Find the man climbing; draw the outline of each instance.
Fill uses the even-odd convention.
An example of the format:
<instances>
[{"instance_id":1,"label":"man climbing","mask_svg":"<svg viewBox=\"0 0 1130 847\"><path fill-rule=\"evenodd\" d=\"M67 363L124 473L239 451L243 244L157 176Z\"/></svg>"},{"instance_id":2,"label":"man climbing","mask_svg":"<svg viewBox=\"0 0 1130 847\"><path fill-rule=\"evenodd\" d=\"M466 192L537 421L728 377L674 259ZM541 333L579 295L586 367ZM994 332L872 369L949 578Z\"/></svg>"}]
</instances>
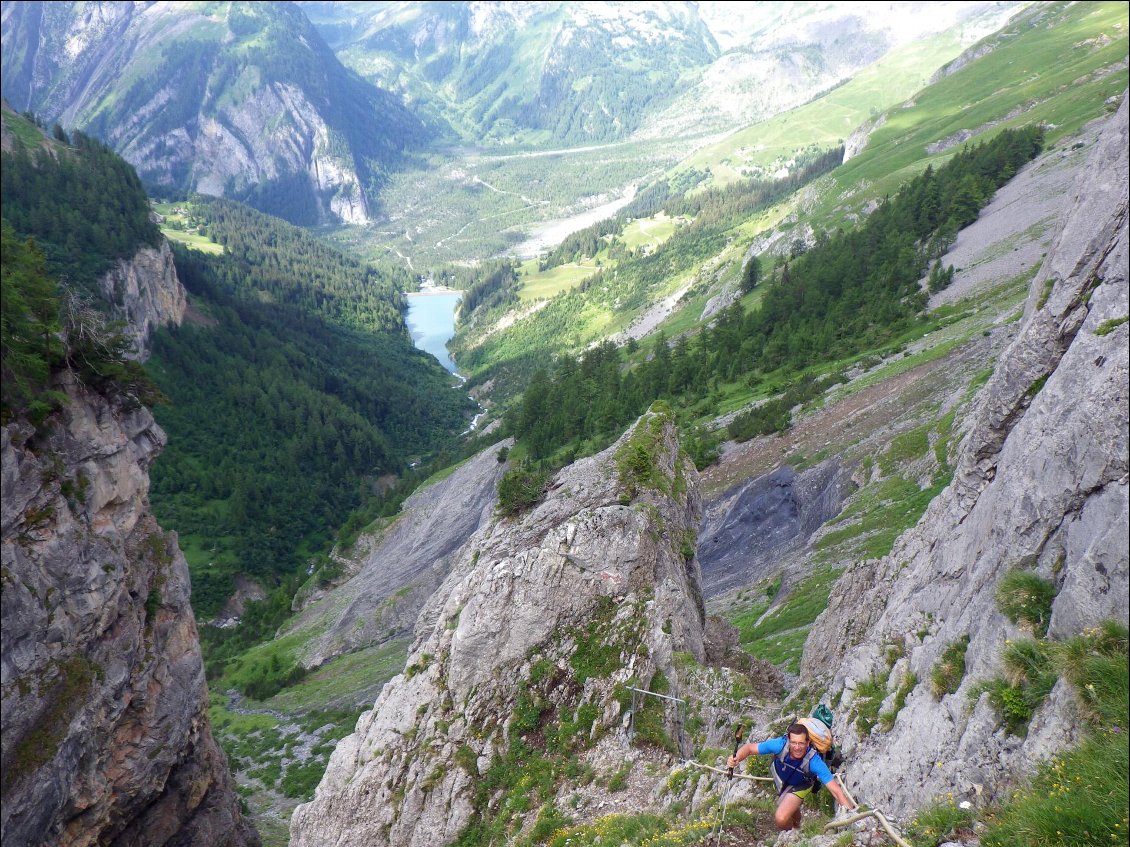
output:
<instances>
[{"instance_id":1,"label":"man climbing","mask_svg":"<svg viewBox=\"0 0 1130 847\"><path fill-rule=\"evenodd\" d=\"M778 830L787 830L799 827L801 820L801 806L804 799L813 791L818 781L828 789L840 805L851 811L857 808L836 781L817 749L810 744L808 729L800 723L793 723L788 729L786 736L741 746L726 762L732 768L751 755L774 755L773 775L778 791L778 802L774 820Z\"/></svg>"}]
</instances>

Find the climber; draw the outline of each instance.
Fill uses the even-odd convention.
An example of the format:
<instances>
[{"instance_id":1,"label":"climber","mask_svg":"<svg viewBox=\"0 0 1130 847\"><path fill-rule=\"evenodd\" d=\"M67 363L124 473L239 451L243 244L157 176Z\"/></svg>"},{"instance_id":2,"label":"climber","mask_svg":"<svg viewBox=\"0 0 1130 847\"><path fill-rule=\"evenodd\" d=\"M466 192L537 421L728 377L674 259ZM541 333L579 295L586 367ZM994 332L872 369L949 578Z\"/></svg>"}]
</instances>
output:
<instances>
[{"instance_id":1,"label":"climber","mask_svg":"<svg viewBox=\"0 0 1130 847\"><path fill-rule=\"evenodd\" d=\"M774 819L778 830L787 830L799 827L801 820L801 807L803 800L817 788L817 781L827 787L840 805L852 812L856 807L833 776L817 749L810 744L808 729L800 723L793 723L788 729L786 736L741 746L726 762L732 768L751 755L774 755L773 775L778 791L778 801Z\"/></svg>"}]
</instances>

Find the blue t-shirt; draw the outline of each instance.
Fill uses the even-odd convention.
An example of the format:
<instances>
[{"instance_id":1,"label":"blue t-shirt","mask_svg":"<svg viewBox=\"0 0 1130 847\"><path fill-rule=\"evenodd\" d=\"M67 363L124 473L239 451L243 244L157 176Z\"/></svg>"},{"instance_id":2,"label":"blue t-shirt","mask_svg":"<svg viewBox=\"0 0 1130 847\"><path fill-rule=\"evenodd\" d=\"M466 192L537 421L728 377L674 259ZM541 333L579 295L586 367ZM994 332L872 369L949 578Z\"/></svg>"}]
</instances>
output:
<instances>
[{"instance_id":1,"label":"blue t-shirt","mask_svg":"<svg viewBox=\"0 0 1130 847\"><path fill-rule=\"evenodd\" d=\"M802 759L795 759L786 754L783 767L779 760L775 760L773 765L778 775L786 785L801 785L808 782L808 778L800 768ZM809 762L809 772L823 784L829 784L834 777L818 751L815 751ZM787 735L777 738L761 742L757 746L758 755L778 755L787 748Z\"/></svg>"}]
</instances>

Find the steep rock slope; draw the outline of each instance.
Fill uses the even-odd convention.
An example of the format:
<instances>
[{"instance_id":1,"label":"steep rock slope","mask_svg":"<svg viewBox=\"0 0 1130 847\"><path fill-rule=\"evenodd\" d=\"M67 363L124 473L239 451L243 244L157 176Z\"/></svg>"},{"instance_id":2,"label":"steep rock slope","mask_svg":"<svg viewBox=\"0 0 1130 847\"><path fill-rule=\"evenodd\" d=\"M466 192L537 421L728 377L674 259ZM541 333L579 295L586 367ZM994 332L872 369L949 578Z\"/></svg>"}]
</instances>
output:
<instances>
[{"instance_id":1,"label":"steep rock slope","mask_svg":"<svg viewBox=\"0 0 1130 847\"><path fill-rule=\"evenodd\" d=\"M489 522L496 502L496 485L505 467L497 459L498 450L513 443L506 441L484 450L446 478L415 493L406 500L396 521L381 532L361 536L354 554L340 562L356 575L324 597L304 600L309 606L291 630L320 626L328 617L329 629L308 648L304 662L308 667L318 666L332 657L386 640L390 635L410 631L421 608L447 575L461 548L474 533Z\"/></svg>"},{"instance_id":2,"label":"steep rock slope","mask_svg":"<svg viewBox=\"0 0 1130 847\"><path fill-rule=\"evenodd\" d=\"M859 564L844 575L808 639L802 676L832 674L831 693L843 692L843 710L850 712L860 682L886 677L890 707L895 687L912 674L925 681L945 649L967 635L966 674L958 690L937 700L926 683L915 686L889 732L875 730L862 739L847 726L847 742L855 748L850 777L862 797L898 812L925 805L934 797L951 791L971 797L1071 739L1073 700L1061 681L1034 719L1026 740L1013 737L1001 728L984 695L971 710L967 697L976 684L1001 672L1000 656L1007 640L1020 635L997 608L994 596L999 579L1012 568L1031 568L1056 586L1049 636L1071 636L1107 617L1126 621L1128 605L1127 518L1128 514L1127 209L1127 100L1108 123L1075 186L1076 200L1031 288L1023 326L978 400L952 483L932 504L919 524L900 539L888 558ZM888 669L886 656L906 653Z\"/></svg>"},{"instance_id":3,"label":"steep rock slope","mask_svg":"<svg viewBox=\"0 0 1130 847\"><path fill-rule=\"evenodd\" d=\"M143 246L132 258L119 260L99 281L100 290L118 318L126 322L125 332L132 339L141 361L149 357L151 335L161 326L182 324L187 304L186 292L177 275L172 253L167 241L163 240L158 248Z\"/></svg>"},{"instance_id":4,"label":"steep rock slope","mask_svg":"<svg viewBox=\"0 0 1130 847\"><path fill-rule=\"evenodd\" d=\"M709 598L737 587L754 584L784 568L791 554L803 548L816 529L838 514L851 487L850 472L833 459L798 474L790 465L782 465L769 473L738 484L706 504L704 519L699 532L698 554L702 570L704 595Z\"/></svg>"},{"instance_id":5,"label":"steep rock slope","mask_svg":"<svg viewBox=\"0 0 1130 847\"><path fill-rule=\"evenodd\" d=\"M645 687L660 668L671 674L672 650L683 650L703 659L703 615L696 562L684 556L699 515L693 467L680 450L669 417L650 413L609 450L560 471L543 502L521 518L496 520L474 536L448 577L422 612L406 672L388 683L372 710L361 717L356 732L338 745L312 803L297 808L291 827L292 845L428 845L448 842L469 825L488 825L509 809L496 790L481 794L483 778L503 782L507 773L520 772L528 744L544 745L552 728L559 743L586 746L620 723L622 705L612 691L633 679Z\"/></svg>"},{"instance_id":6,"label":"steep rock slope","mask_svg":"<svg viewBox=\"0 0 1130 847\"><path fill-rule=\"evenodd\" d=\"M302 224L332 218L355 223L368 221L371 194L400 150L423 132L420 124L395 98L363 82L343 67L298 9L289 4L55 3L3 3L3 96L19 110L30 109L50 121L81 128L105 140L136 168L143 179L161 186L236 197Z\"/></svg>"},{"instance_id":7,"label":"steep rock slope","mask_svg":"<svg viewBox=\"0 0 1130 847\"><path fill-rule=\"evenodd\" d=\"M68 399L58 417L36 430L18 420L3 427L1 437L3 485L2 559L3 809L3 845L256 845L259 839L242 818L225 758L210 734L202 661L189 599L189 572L174 535L163 532L147 509L148 466L164 443L164 435L145 408L125 408L64 379L59 386Z\"/></svg>"}]
</instances>

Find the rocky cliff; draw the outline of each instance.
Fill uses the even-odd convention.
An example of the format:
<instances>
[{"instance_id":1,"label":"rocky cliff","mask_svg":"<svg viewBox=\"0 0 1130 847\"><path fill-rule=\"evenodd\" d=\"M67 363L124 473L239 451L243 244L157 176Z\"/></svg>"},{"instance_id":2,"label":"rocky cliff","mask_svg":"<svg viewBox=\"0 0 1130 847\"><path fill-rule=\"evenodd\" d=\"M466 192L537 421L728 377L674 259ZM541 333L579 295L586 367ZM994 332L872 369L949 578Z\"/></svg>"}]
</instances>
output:
<instances>
[{"instance_id":1,"label":"rocky cliff","mask_svg":"<svg viewBox=\"0 0 1130 847\"><path fill-rule=\"evenodd\" d=\"M970 695L979 683L1002 673L1001 656L1007 642L1024 634L999 611L994 595L1003 576L1013 569L1029 569L1055 586L1048 637L1068 637L1107 618L1128 619L1128 365L1127 104L1125 96L1117 114L1110 118L1074 188L1075 201L1032 285L1021 330L975 403L951 485L933 501L920 523L901 537L888 557L855 565L842 577L807 642L802 676L830 679L830 694L841 697L841 712L852 714L862 682L886 682L885 709L898 711L888 732L877 727L862 737L856 727L845 723L845 740L853 750L849 779L861 797L899 813L920 807L949 792L972 799L995 790L1002 779L1071 741L1075 699L1061 680L1035 716L1025 739L1007 733L983 694L971 706ZM928 681L944 650L966 638L965 675L955 693L936 697ZM912 682L900 711L894 691Z\"/></svg>"},{"instance_id":2,"label":"rocky cliff","mask_svg":"<svg viewBox=\"0 0 1130 847\"><path fill-rule=\"evenodd\" d=\"M212 738L197 630L189 603L189 575L174 534L162 532L148 509L148 466L164 443L164 435L145 408L125 408L64 379L58 386L68 398L60 411L37 429L19 420L0 431L3 482L2 571L3 802L2 821L4 847L32 845L256 845L259 839L242 817L224 756Z\"/></svg>"},{"instance_id":3,"label":"rocky cliff","mask_svg":"<svg viewBox=\"0 0 1130 847\"><path fill-rule=\"evenodd\" d=\"M133 341L139 357L143 362L149 356L149 343L153 333L160 326L181 325L186 307L186 291L177 276L172 252L167 241L163 240L158 248L143 246L132 258L119 260L98 280L101 291L117 317L125 321L127 334Z\"/></svg>"},{"instance_id":4,"label":"rocky cliff","mask_svg":"<svg viewBox=\"0 0 1130 847\"><path fill-rule=\"evenodd\" d=\"M406 500L395 522L375 532L363 534L348 556L338 551L339 561L353 577L321 598L315 593L300 601L308 606L290 630L312 629L325 630L307 649L303 661L308 668L320 665L332 657L387 640L390 636L410 632L422 607L443 581L466 541L490 520L497 500L496 485L506 466L497 460L498 451L513 444L509 439L477 454L447 477L416 492Z\"/></svg>"},{"instance_id":5,"label":"rocky cliff","mask_svg":"<svg viewBox=\"0 0 1130 847\"><path fill-rule=\"evenodd\" d=\"M361 224L369 219L368 196L404 146L422 134L422 125L393 97L363 82L344 68L298 9L287 3L223 3L200 6L149 2L37 4L6 2L2 6L3 94L19 110L31 109L46 120L81 129L106 141L136 168L143 180L170 188L235 197L300 224L332 219Z\"/></svg>"},{"instance_id":6,"label":"rocky cliff","mask_svg":"<svg viewBox=\"0 0 1130 847\"><path fill-rule=\"evenodd\" d=\"M702 572L704 595L709 598L735 588L755 584L784 570L792 571L795 564L790 555L803 549L815 531L840 512L846 496L851 490L850 472L833 459L798 473L790 465L783 465L770 472L734 486L707 504L699 534L698 554Z\"/></svg>"},{"instance_id":7,"label":"rocky cliff","mask_svg":"<svg viewBox=\"0 0 1130 847\"><path fill-rule=\"evenodd\" d=\"M371 711L361 716L355 733L338 744L313 801L297 809L291 824L291 845L427 845L447 843L468 827L498 833L502 840L534 821L521 807L532 790L548 801L566 770L596 761L601 743L627 749L622 727L626 683L647 686L660 671L673 678L672 651L682 650L702 661L704 619L692 543L700 509L693 485L694 467L680 451L669 416L649 413L611 449L561 470L541 503L521 517L495 520L472 537L447 578L422 611L405 672L388 683Z\"/></svg>"}]
</instances>

